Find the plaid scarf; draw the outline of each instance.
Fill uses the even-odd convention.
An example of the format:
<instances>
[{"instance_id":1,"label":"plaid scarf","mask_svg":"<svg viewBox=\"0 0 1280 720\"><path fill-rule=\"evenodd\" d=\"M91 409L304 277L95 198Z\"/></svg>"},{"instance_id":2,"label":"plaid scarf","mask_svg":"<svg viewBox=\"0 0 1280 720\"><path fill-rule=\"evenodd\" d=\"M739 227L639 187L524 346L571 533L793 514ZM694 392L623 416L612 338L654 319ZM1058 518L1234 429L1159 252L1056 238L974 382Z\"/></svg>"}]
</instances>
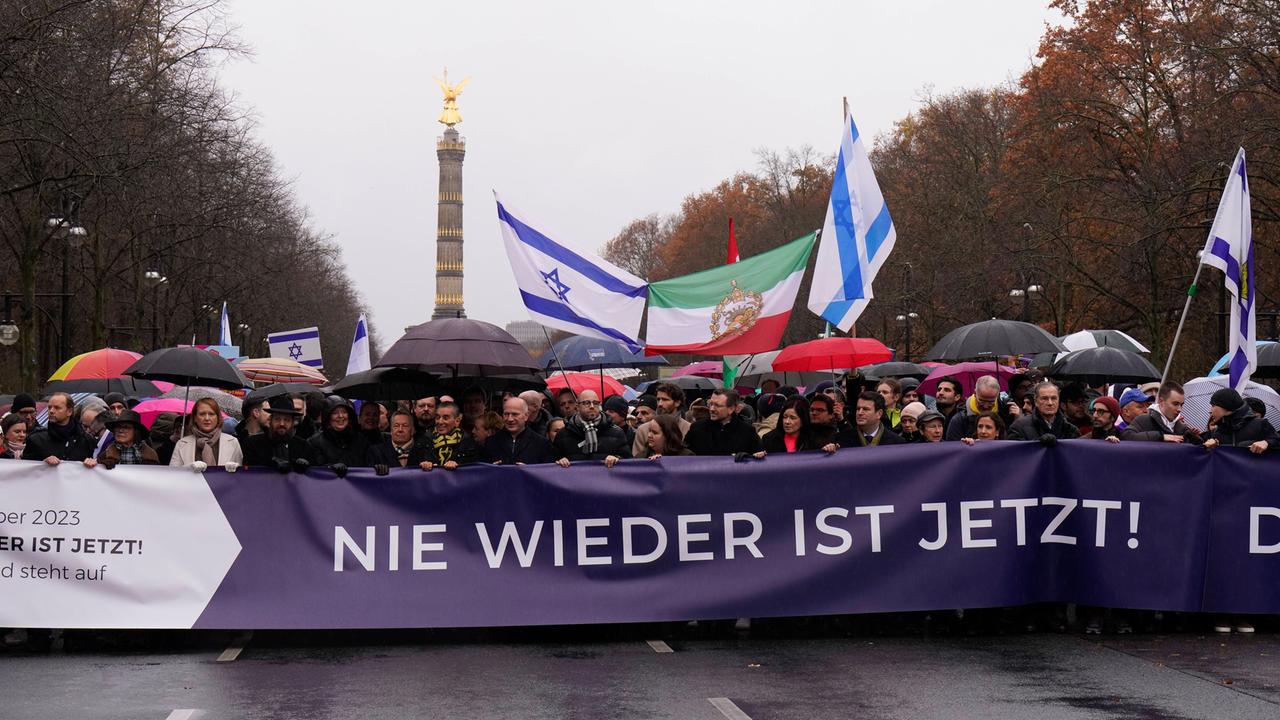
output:
<instances>
[{"instance_id":1,"label":"plaid scarf","mask_svg":"<svg viewBox=\"0 0 1280 720\"><path fill-rule=\"evenodd\" d=\"M593 421L587 421L579 414L569 418L569 424L581 430L584 435L584 440L577 445L585 454L590 455L598 452L598 430L605 424L605 416L603 412Z\"/></svg>"},{"instance_id":2,"label":"plaid scarf","mask_svg":"<svg viewBox=\"0 0 1280 720\"><path fill-rule=\"evenodd\" d=\"M118 454L117 464L142 464L142 456L137 443L126 446L116 443L114 446Z\"/></svg>"}]
</instances>

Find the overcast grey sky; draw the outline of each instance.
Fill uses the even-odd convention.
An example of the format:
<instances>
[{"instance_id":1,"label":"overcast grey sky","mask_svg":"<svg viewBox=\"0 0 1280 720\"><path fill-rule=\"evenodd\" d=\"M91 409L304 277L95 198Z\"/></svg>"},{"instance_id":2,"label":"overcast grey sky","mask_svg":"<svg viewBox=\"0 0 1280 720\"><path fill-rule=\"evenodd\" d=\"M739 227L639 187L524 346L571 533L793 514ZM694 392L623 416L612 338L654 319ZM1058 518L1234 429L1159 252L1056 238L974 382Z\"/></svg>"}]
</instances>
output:
<instances>
[{"instance_id":1,"label":"overcast grey sky","mask_svg":"<svg viewBox=\"0 0 1280 720\"><path fill-rule=\"evenodd\" d=\"M427 321L433 309L437 174L435 145L442 95L432 79L448 65L451 81L472 77L459 100L468 147L464 168L466 305L468 316L500 324L526 318L503 253L491 191L528 215L531 223L567 244L596 251L628 221L653 212L672 213L683 198L755 165L755 149L809 146L834 154L841 130L840 97L847 96L863 137L879 135L917 106L924 93L988 86L1014 79L1031 64L1045 25L1060 18L1034 0L946 2L439 2L231 0L230 19L255 54L221 69L222 84L256 112L259 138L270 147L317 227L336 236L358 290L370 308L384 349L408 326Z\"/></svg>"}]
</instances>

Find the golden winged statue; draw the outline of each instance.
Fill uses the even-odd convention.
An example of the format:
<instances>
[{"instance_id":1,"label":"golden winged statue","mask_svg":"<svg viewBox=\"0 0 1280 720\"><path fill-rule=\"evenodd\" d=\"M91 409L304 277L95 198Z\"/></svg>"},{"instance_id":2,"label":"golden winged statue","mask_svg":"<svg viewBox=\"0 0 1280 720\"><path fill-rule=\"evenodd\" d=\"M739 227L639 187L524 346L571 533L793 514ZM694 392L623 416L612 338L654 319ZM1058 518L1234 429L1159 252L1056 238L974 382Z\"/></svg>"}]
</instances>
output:
<instances>
[{"instance_id":1,"label":"golden winged statue","mask_svg":"<svg viewBox=\"0 0 1280 720\"><path fill-rule=\"evenodd\" d=\"M434 78L444 94L444 106L438 121L446 126L451 127L461 122L463 118L458 110L457 98L470 80L470 76L455 85L449 85L447 68L444 69L444 78Z\"/></svg>"}]
</instances>

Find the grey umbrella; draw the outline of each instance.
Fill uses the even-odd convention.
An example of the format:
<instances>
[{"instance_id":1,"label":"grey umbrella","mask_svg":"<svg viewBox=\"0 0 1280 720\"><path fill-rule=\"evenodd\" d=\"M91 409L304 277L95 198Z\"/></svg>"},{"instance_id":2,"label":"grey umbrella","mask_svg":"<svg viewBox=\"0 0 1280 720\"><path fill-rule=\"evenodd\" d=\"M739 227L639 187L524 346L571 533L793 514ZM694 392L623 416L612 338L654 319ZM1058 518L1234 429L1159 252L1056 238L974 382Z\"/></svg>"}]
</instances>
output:
<instances>
[{"instance_id":1,"label":"grey umbrella","mask_svg":"<svg viewBox=\"0 0 1280 720\"><path fill-rule=\"evenodd\" d=\"M180 387L176 386L159 397L166 398L183 398L190 403L203 398L213 399L224 413L238 420L242 420L241 411L243 401L238 397L214 388L196 386L188 387Z\"/></svg>"},{"instance_id":2,"label":"grey umbrella","mask_svg":"<svg viewBox=\"0 0 1280 720\"><path fill-rule=\"evenodd\" d=\"M1067 348L1056 338L1038 326L1026 322L992 319L955 328L937 342L927 355L928 360L945 361L992 359L1007 356L1048 352L1066 352Z\"/></svg>"},{"instance_id":3,"label":"grey umbrella","mask_svg":"<svg viewBox=\"0 0 1280 720\"><path fill-rule=\"evenodd\" d=\"M412 399L436 395L440 389L439 376L418 370L396 367L386 368L380 367L369 370L350 374L332 386L332 391L343 398L376 401Z\"/></svg>"},{"instance_id":4,"label":"grey umbrella","mask_svg":"<svg viewBox=\"0 0 1280 720\"><path fill-rule=\"evenodd\" d=\"M530 373L540 369L538 364L523 346L504 330L487 322L461 318L447 318L427 322L411 328L385 352L375 367L399 367L440 374L447 377L486 377Z\"/></svg>"}]
</instances>

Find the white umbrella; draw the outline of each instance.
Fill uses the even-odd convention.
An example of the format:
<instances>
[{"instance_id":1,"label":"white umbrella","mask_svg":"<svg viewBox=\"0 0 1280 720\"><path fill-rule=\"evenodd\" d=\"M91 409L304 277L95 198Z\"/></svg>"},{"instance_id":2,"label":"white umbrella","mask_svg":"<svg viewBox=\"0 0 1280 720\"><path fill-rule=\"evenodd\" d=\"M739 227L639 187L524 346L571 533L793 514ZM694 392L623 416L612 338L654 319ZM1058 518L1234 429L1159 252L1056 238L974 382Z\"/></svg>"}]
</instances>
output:
<instances>
[{"instance_id":1,"label":"white umbrella","mask_svg":"<svg viewBox=\"0 0 1280 720\"><path fill-rule=\"evenodd\" d=\"M1229 387L1229 377L1224 374L1193 379L1184 384L1185 402L1182 413L1187 424L1200 429L1207 428L1210 415L1210 399L1213 393L1220 389ZM1266 418L1274 427L1280 427L1280 394L1271 388L1251 381L1247 383L1242 395L1259 399L1265 404L1267 409Z\"/></svg>"},{"instance_id":2,"label":"white umbrella","mask_svg":"<svg viewBox=\"0 0 1280 720\"><path fill-rule=\"evenodd\" d=\"M1060 340L1071 351L1097 347L1114 347L1139 353L1150 353L1149 349L1131 336L1121 330L1084 330L1064 336ZM1061 359L1061 353L1057 359Z\"/></svg>"}]
</instances>

